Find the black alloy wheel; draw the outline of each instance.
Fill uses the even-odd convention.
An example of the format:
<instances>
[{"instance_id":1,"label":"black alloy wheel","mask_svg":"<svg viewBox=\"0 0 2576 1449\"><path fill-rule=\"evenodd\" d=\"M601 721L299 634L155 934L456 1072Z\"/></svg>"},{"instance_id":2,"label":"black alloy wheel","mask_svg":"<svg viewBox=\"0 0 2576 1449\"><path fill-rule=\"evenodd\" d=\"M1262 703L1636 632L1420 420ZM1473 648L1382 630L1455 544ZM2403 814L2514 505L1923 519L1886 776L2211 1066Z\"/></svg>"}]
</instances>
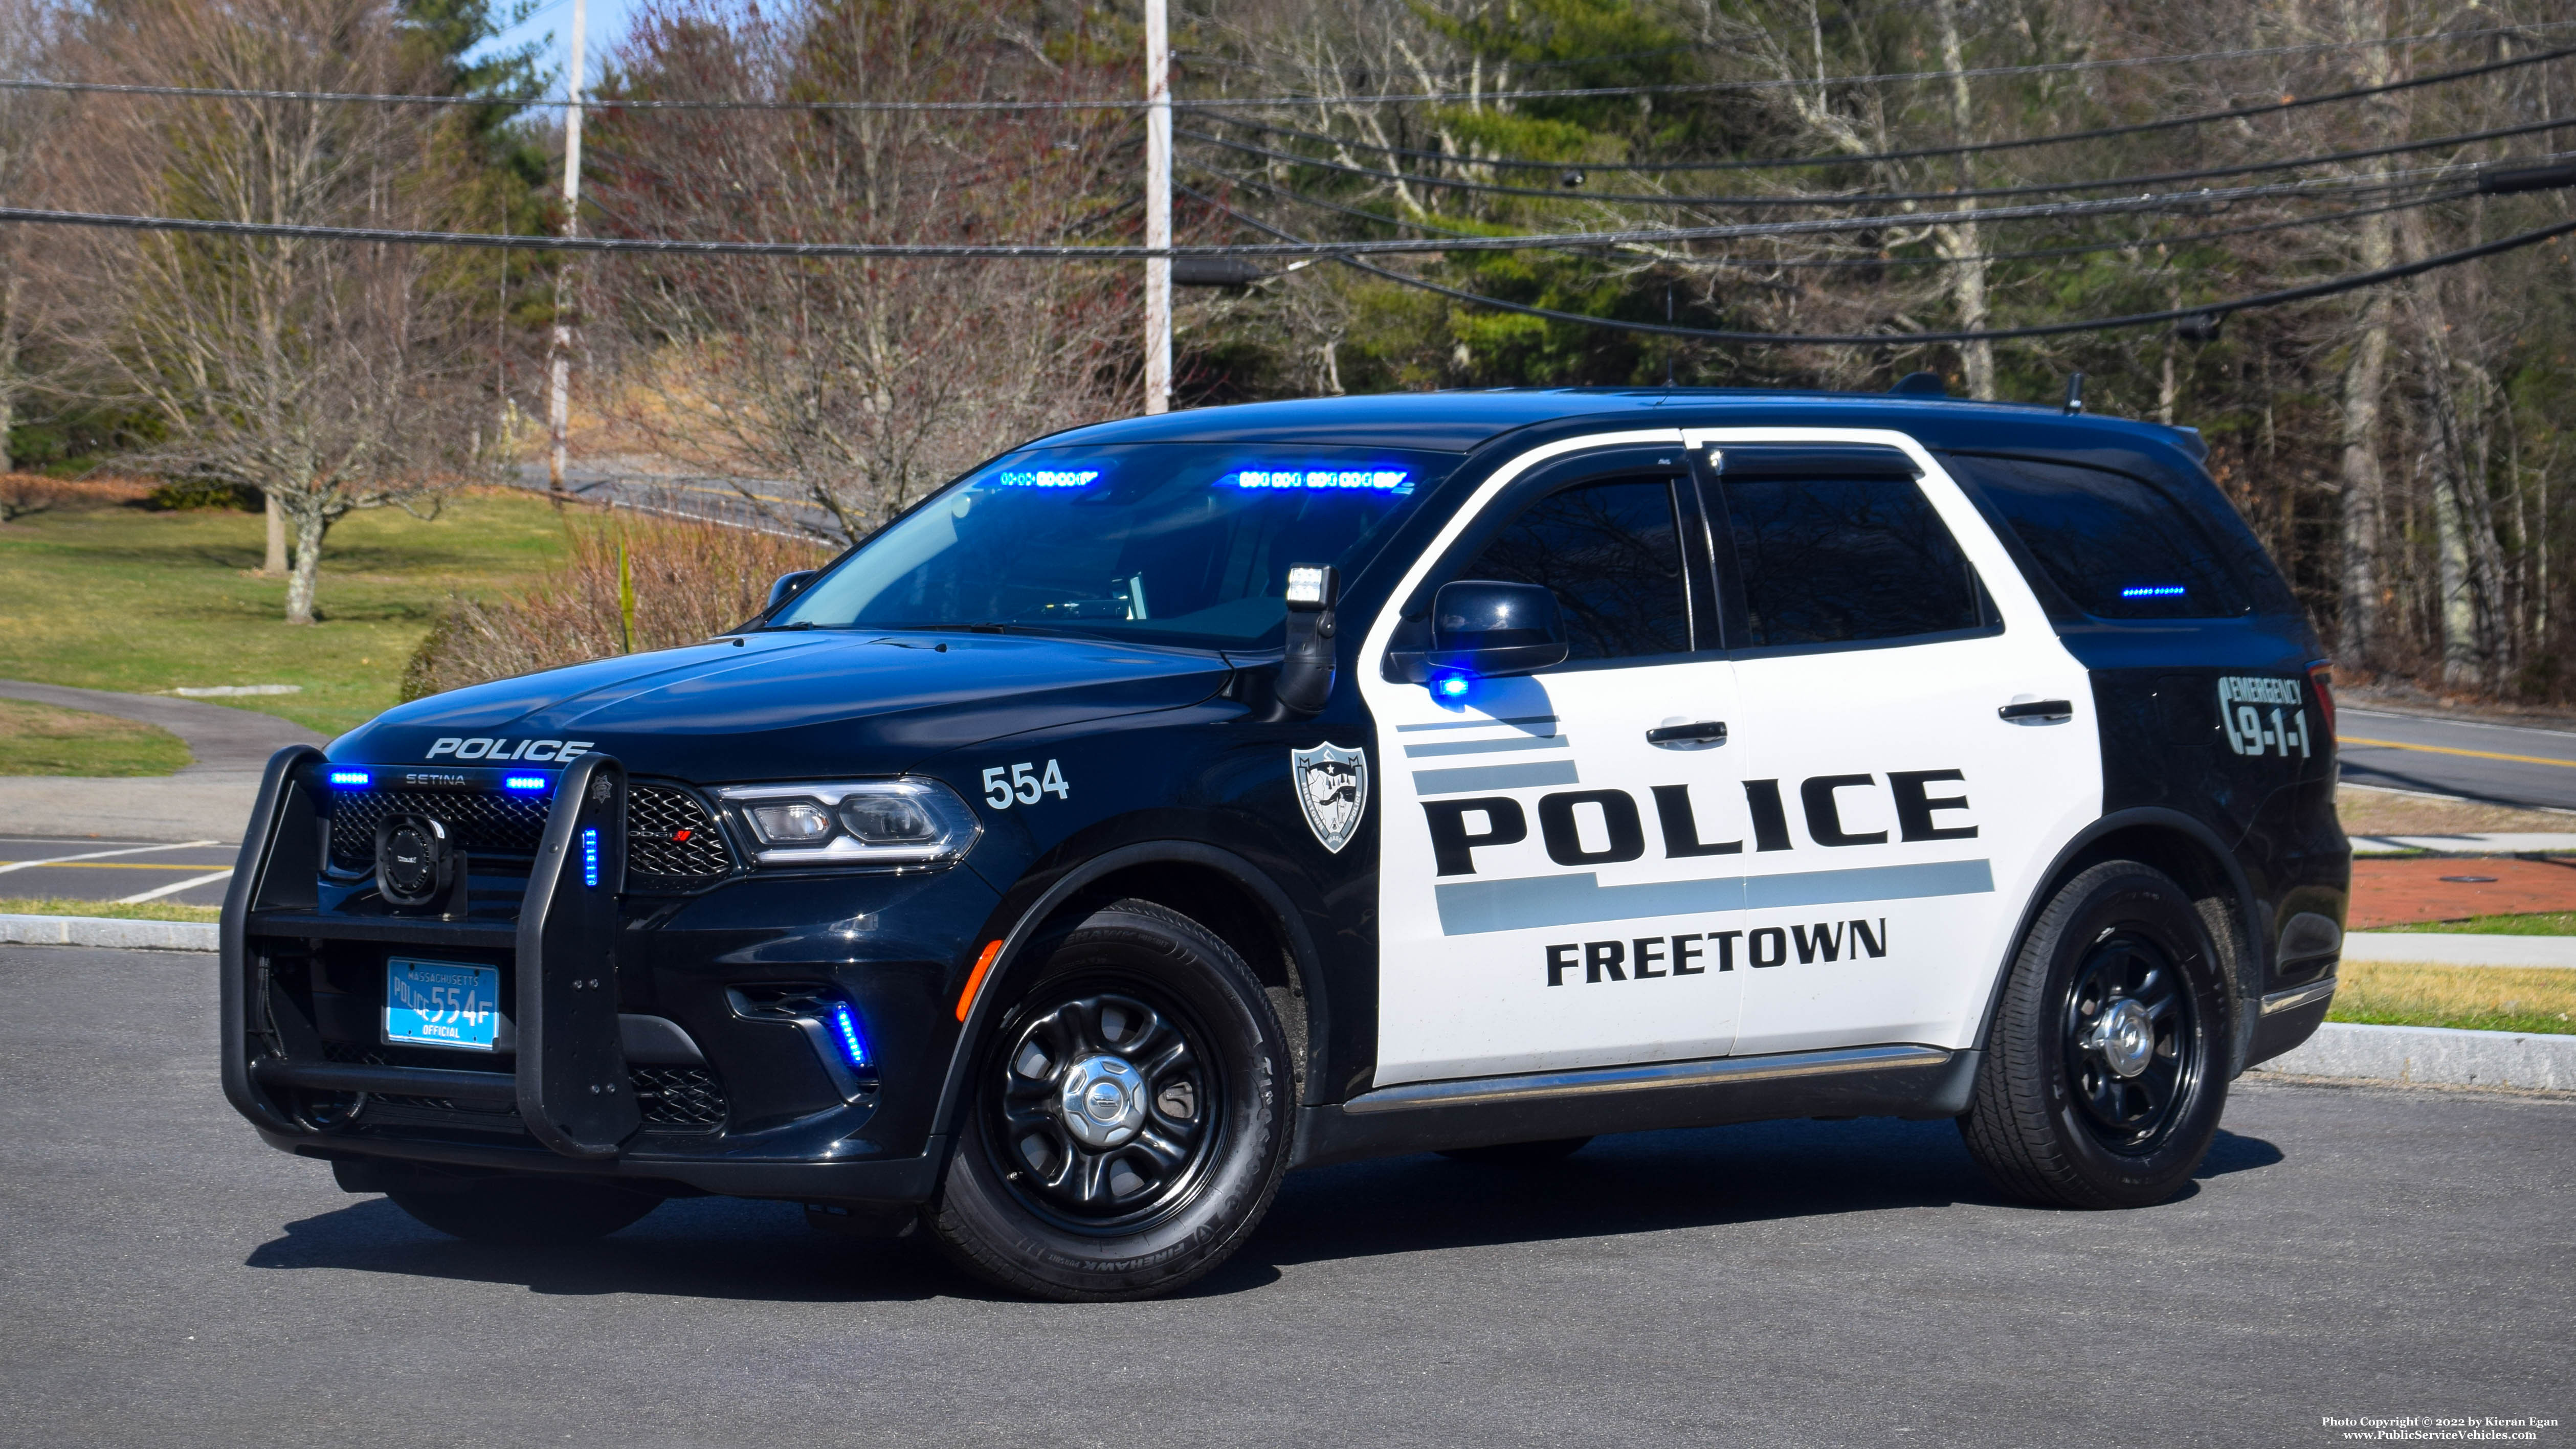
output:
<instances>
[{"instance_id":1,"label":"black alloy wheel","mask_svg":"<svg viewBox=\"0 0 2576 1449\"><path fill-rule=\"evenodd\" d=\"M985 989L1006 1005L983 1037L957 1122L958 1139L937 1196L922 1211L930 1235L959 1265L1010 1291L1065 1301L1134 1299L1170 1292L1223 1263L1259 1223L1285 1170L1293 1120L1291 1048L1263 985L1233 948L1193 920L1149 901L1119 900L1059 923L1023 951L1019 965Z\"/></svg>"},{"instance_id":2,"label":"black alloy wheel","mask_svg":"<svg viewBox=\"0 0 2576 1449\"><path fill-rule=\"evenodd\" d=\"M1072 1231L1114 1235L1148 1225L1181 1206L1198 1183L1223 1134L1223 1084L1207 1082L1200 1066L1208 1048L1186 1011L1166 1000L1151 1005L1137 984L1110 978L1099 985L1072 978L1053 981L1042 995L1013 1013L1018 1026L995 1068L999 1078L987 1098L986 1148L1002 1157L997 1166L1016 1194L1035 1211Z\"/></svg>"},{"instance_id":3,"label":"black alloy wheel","mask_svg":"<svg viewBox=\"0 0 2576 1449\"><path fill-rule=\"evenodd\" d=\"M2138 861L2111 861L2085 869L2051 896L2017 953L1990 1026L1970 1105L1958 1124L1971 1154L2000 1189L2027 1201L2086 1208L2139 1207L2165 1201L2186 1187L2214 1138L2227 1096L2223 1052L2233 1036L2233 1001L2222 958L2196 903L2172 878Z\"/></svg>"}]
</instances>

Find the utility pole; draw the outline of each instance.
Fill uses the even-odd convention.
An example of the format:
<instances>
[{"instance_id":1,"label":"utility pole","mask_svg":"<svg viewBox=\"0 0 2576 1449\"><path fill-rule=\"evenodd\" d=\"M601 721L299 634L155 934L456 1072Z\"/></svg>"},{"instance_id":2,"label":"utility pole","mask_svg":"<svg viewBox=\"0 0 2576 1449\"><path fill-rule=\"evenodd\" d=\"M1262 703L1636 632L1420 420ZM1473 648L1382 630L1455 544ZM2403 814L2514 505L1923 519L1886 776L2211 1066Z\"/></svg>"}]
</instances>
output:
<instances>
[{"instance_id":1,"label":"utility pole","mask_svg":"<svg viewBox=\"0 0 2576 1449\"><path fill-rule=\"evenodd\" d=\"M1172 244L1172 120L1169 83L1168 0L1144 0L1147 154L1145 201L1145 246L1157 253L1146 260L1145 309L1145 412L1159 415L1169 410L1173 368L1171 259L1167 251Z\"/></svg>"},{"instance_id":2,"label":"utility pole","mask_svg":"<svg viewBox=\"0 0 2576 1449\"><path fill-rule=\"evenodd\" d=\"M569 402L568 397L569 365L572 342L570 280L572 261L567 257L558 267L555 278L555 320L551 335L549 365L550 383L549 415L551 447L549 477L550 492L560 495L565 491ZM582 117L581 99L585 75L586 23L585 0L573 0L568 78L568 104L565 113L565 154L562 188L564 209L563 236L577 236Z\"/></svg>"}]
</instances>

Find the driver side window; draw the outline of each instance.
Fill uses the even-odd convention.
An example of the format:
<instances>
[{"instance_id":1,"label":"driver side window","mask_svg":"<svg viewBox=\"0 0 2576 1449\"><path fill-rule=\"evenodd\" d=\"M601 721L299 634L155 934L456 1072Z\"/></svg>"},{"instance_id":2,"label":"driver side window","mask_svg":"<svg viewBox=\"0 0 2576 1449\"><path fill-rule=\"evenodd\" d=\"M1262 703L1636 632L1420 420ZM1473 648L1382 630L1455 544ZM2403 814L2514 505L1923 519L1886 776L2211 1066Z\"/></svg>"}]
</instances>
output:
<instances>
[{"instance_id":1,"label":"driver side window","mask_svg":"<svg viewBox=\"0 0 2576 1449\"><path fill-rule=\"evenodd\" d=\"M1562 489L1530 505L1490 542L1459 577L1534 583L1551 589L1564 616L1572 660L1629 658L1686 652L1692 647L1687 585L1671 480L1654 477L1601 480Z\"/></svg>"}]
</instances>

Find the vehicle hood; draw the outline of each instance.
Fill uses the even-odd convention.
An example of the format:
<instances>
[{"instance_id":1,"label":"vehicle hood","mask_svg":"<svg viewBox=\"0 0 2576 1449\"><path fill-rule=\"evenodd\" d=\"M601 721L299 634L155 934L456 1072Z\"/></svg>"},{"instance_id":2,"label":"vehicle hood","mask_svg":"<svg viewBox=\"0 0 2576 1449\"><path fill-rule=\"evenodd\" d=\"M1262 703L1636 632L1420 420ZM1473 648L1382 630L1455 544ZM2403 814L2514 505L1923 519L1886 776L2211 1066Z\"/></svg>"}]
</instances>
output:
<instances>
[{"instance_id":1,"label":"vehicle hood","mask_svg":"<svg viewBox=\"0 0 2576 1449\"><path fill-rule=\"evenodd\" d=\"M835 632L769 634L607 659L461 689L398 707L332 744L334 761L375 764L503 762L553 753L535 742L583 743L617 757L631 773L711 783L899 773L932 755L992 738L1197 703L1223 687L1231 668L1219 654L1073 639L921 632L879 634Z\"/></svg>"}]
</instances>

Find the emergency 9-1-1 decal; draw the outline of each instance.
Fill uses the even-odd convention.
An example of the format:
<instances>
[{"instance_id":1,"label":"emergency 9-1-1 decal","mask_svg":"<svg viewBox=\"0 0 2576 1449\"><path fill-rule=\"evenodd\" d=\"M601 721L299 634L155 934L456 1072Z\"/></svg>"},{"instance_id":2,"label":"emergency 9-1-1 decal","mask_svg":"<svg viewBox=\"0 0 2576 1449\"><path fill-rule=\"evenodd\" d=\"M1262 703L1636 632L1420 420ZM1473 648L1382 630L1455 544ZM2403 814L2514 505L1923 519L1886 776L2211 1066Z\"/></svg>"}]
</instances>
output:
<instances>
[{"instance_id":1,"label":"emergency 9-1-1 decal","mask_svg":"<svg viewBox=\"0 0 2576 1449\"><path fill-rule=\"evenodd\" d=\"M2296 678L2227 676L2217 679L2218 705L2228 745L2239 756L2288 757L2294 748L2303 760L2313 755L2301 684Z\"/></svg>"},{"instance_id":2,"label":"emergency 9-1-1 decal","mask_svg":"<svg viewBox=\"0 0 2576 1449\"><path fill-rule=\"evenodd\" d=\"M1326 742L1310 748L1291 751L1292 774L1301 808L1316 838L1330 852L1337 854L1351 841L1365 812L1368 788L1366 759L1363 751L1341 748Z\"/></svg>"}]
</instances>

